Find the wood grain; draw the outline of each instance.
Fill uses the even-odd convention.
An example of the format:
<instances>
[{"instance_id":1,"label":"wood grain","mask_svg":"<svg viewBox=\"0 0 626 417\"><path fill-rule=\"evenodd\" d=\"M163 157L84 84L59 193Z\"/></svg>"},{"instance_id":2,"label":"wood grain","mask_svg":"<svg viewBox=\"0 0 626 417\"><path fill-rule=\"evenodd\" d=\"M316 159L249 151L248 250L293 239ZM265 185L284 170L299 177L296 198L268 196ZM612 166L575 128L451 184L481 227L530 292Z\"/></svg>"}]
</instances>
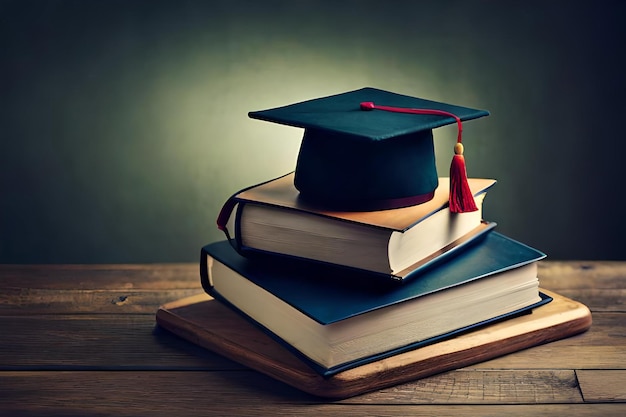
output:
<instances>
[{"instance_id":1,"label":"wood grain","mask_svg":"<svg viewBox=\"0 0 626 417\"><path fill-rule=\"evenodd\" d=\"M99 314L0 316L0 333L12 336L0 338L0 369L39 369L60 364L66 369L77 367L115 367L133 369L188 369L196 367L200 369L242 369L243 367L205 349L200 348L164 330L157 329L154 315ZM520 369L532 364L532 369L605 369L626 368L626 332L623 315L614 313L598 313L593 315L593 324L589 330L582 334L476 364L471 368L490 369ZM63 346L67 349L50 349L49 346ZM39 354L45 349L46 355Z\"/></svg>"},{"instance_id":2,"label":"wood grain","mask_svg":"<svg viewBox=\"0 0 626 417\"><path fill-rule=\"evenodd\" d=\"M115 290L68 290L25 288L11 288L0 291L0 314L7 315L84 314L141 314L154 315L158 306L177 298L182 298L202 293L202 289L173 289L168 291L156 290L137 290L133 289Z\"/></svg>"},{"instance_id":3,"label":"wood grain","mask_svg":"<svg viewBox=\"0 0 626 417\"><path fill-rule=\"evenodd\" d=\"M21 317L0 317L0 331L5 337L0 338L0 370L54 370L58 369L71 370L87 369L92 370L148 370L152 369L169 370L208 370L243 369L243 367L218 355L184 341L178 337L157 327L153 315L84 315L27 316Z\"/></svg>"},{"instance_id":4,"label":"wood grain","mask_svg":"<svg viewBox=\"0 0 626 417\"><path fill-rule=\"evenodd\" d=\"M581 370L577 371L578 379L586 402L626 402L626 370L593 370Z\"/></svg>"},{"instance_id":5,"label":"wood grain","mask_svg":"<svg viewBox=\"0 0 626 417\"><path fill-rule=\"evenodd\" d=\"M124 371L119 374L89 371L52 373L44 372L0 372L0 387L3 393L16 394L25 389L38 389L42 400L50 401L64 393L68 395L79 386L90 389L97 388L102 391L117 389L127 398L138 397L149 391L162 392L177 396L196 396L203 392L221 394L210 399L212 407L225 406L232 402L242 405L259 403L276 404L287 402L304 405L326 401L297 390L259 373L248 370L239 372L223 371L206 372L160 371ZM573 371L526 371L519 373L512 371L452 371L447 373L358 396L332 402L336 404L369 404L390 405L399 403L406 404L492 404L583 403L583 399L577 387L576 378ZM515 387L515 394L509 395L507 390L498 389L504 386ZM13 404L8 397L3 405ZM80 399L77 392L75 399Z\"/></svg>"},{"instance_id":6,"label":"wood grain","mask_svg":"<svg viewBox=\"0 0 626 417\"><path fill-rule=\"evenodd\" d=\"M408 416L524 416L529 415L552 416L574 415L579 416L623 416L624 404L585 404L567 385L571 378L566 375L531 375L529 380L498 374L473 378L463 375L446 381L436 376L433 381L424 380L421 388L409 385L377 394L368 394L347 400L330 402L312 397L255 372L91 372L0 372L0 409L4 415L89 416L193 416L197 415L220 416L281 416L285 415L302 416ZM571 398L566 394L559 394L565 384L567 392L572 392L573 402L561 403ZM505 391L519 391L518 395L506 398ZM553 395L539 392L546 389L555 391ZM445 386L448 381L459 385L455 387ZM468 394L462 393L465 385Z\"/></svg>"},{"instance_id":7,"label":"wood grain","mask_svg":"<svg viewBox=\"0 0 626 417\"><path fill-rule=\"evenodd\" d=\"M199 277L199 265L191 263L179 264L121 264L109 265L105 264L79 265L0 265L0 289L15 288L31 288L61 290L106 290L151 289L170 290L190 288L201 288Z\"/></svg>"},{"instance_id":8,"label":"wood grain","mask_svg":"<svg viewBox=\"0 0 626 417\"><path fill-rule=\"evenodd\" d=\"M155 314L159 305L201 292L197 264L99 265L0 265L0 416L194 416L198 415L319 416L504 416L626 416L625 382L626 360L625 262L547 261L538 263L541 286L587 305L593 312L593 326L584 333L428 377L416 379L341 400L325 399L308 394L155 327Z\"/></svg>"},{"instance_id":9,"label":"wood grain","mask_svg":"<svg viewBox=\"0 0 626 417\"><path fill-rule=\"evenodd\" d=\"M541 286L555 291L564 296L575 299L586 305L594 312L606 311L621 312L626 312L626 289L623 282L618 281L624 279L623 262L611 261L596 261L592 262L576 261L542 261L538 263L539 269L538 273Z\"/></svg>"}]
</instances>

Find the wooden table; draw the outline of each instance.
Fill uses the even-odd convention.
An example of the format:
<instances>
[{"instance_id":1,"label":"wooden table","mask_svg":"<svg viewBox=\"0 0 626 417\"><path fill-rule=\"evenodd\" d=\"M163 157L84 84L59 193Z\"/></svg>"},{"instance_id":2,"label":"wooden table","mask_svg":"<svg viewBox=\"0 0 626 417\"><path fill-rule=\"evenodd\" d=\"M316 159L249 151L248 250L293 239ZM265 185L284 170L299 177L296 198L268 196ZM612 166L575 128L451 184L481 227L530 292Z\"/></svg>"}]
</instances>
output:
<instances>
[{"instance_id":1,"label":"wooden table","mask_svg":"<svg viewBox=\"0 0 626 417\"><path fill-rule=\"evenodd\" d=\"M191 344L155 326L155 313L159 305L201 292L196 264L118 265L0 266L0 415L127 416L245 415L386 416L428 415L481 416L552 415L625 416L626 409L626 262L566 262L544 261L540 263L541 286L588 305L593 315L593 325L587 333L512 354L465 368L344 400L330 401L311 396Z\"/></svg>"}]
</instances>

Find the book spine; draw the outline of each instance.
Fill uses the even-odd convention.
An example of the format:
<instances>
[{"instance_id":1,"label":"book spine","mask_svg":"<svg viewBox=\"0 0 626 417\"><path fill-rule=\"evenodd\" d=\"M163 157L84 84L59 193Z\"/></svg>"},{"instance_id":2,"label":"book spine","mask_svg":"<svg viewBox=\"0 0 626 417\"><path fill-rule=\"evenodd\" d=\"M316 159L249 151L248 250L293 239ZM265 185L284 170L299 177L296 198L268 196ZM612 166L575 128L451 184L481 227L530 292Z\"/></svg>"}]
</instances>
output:
<instances>
[{"instance_id":1,"label":"book spine","mask_svg":"<svg viewBox=\"0 0 626 417\"><path fill-rule=\"evenodd\" d=\"M217 218L217 225L219 230L223 231L227 239L233 248L239 253L243 255L242 251L241 224L241 217L242 209L245 204L245 202L238 199L236 195L232 195L223 206ZM228 228L228 223L232 215L233 210L235 210L234 227L234 235L232 235Z\"/></svg>"},{"instance_id":2,"label":"book spine","mask_svg":"<svg viewBox=\"0 0 626 417\"><path fill-rule=\"evenodd\" d=\"M224 232L228 240L232 241L227 225L234 209L244 203L238 196L243 192L271 182L279 178L276 178L261 183L252 185L244 188L231 195L223 205L217 217L216 222L218 229ZM240 238L235 235L235 241L240 242ZM280 177L281 178L291 174L291 172ZM237 236L237 226L235 232Z\"/></svg>"},{"instance_id":3,"label":"book spine","mask_svg":"<svg viewBox=\"0 0 626 417\"><path fill-rule=\"evenodd\" d=\"M208 260L210 255L206 251L204 247L201 249L200 260L200 268L199 266L200 274L201 284L204 291L212 296L213 290L213 286L210 277L208 267L209 269Z\"/></svg>"},{"instance_id":4,"label":"book spine","mask_svg":"<svg viewBox=\"0 0 626 417\"><path fill-rule=\"evenodd\" d=\"M242 214L245 207L247 203L243 201L239 201L235 215L234 226L235 231L234 242L230 242L235 244L233 246L238 253L243 255L243 245L241 229L242 221Z\"/></svg>"}]
</instances>

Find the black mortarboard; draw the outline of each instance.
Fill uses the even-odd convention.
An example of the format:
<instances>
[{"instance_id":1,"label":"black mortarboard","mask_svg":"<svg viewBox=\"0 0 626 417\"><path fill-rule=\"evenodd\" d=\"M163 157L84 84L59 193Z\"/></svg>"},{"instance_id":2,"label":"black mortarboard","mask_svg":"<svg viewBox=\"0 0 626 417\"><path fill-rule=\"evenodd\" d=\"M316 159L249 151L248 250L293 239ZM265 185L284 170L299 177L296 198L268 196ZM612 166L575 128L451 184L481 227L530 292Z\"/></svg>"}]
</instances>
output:
<instances>
[{"instance_id":1,"label":"black mortarboard","mask_svg":"<svg viewBox=\"0 0 626 417\"><path fill-rule=\"evenodd\" d=\"M304 200L334 209L357 210L373 210L413 205L429 200L438 185L432 129L457 122L459 129L458 143L453 168L463 172L450 174L466 176L461 147L461 122L489 115L487 111L474 109L427 100L371 88L357 90L271 109L248 113L251 118L305 128L295 172L295 185ZM476 208L455 207L458 196L451 196L451 210L456 211L470 211ZM474 204L470 193L470 206Z\"/></svg>"}]
</instances>

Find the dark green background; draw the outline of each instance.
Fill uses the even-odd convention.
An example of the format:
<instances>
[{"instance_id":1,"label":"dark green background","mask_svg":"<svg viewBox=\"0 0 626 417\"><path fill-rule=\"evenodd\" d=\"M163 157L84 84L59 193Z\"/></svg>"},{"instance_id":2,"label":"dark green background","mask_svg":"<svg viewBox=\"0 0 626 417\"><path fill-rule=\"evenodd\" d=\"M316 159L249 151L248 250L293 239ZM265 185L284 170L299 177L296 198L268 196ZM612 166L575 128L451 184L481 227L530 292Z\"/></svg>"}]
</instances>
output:
<instances>
[{"instance_id":1,"label":"dark green background","mask_svg":"<svg viewBox=\"0 0 626 417\"><path fill-rule=\"evenodd\" d=\"M623 161L625 70L625 7L618 2L510 1L48 1L2 1L0 8L0 263L176 262L197 260L201 245L222 238L215 226L215 218L225 198L240 188L283 174L294 168L301 130L247 119L247 112L368 86L492 111L490 117L465 124L464 139L469 176L497 178L498 183L485 200L485 218L498 222L499 231L545 251L551 259L626 259L621 243L625 234ZM435 131L440 175L447 175L455 131L447 127Z\"/></svg>"}]
</instances>

